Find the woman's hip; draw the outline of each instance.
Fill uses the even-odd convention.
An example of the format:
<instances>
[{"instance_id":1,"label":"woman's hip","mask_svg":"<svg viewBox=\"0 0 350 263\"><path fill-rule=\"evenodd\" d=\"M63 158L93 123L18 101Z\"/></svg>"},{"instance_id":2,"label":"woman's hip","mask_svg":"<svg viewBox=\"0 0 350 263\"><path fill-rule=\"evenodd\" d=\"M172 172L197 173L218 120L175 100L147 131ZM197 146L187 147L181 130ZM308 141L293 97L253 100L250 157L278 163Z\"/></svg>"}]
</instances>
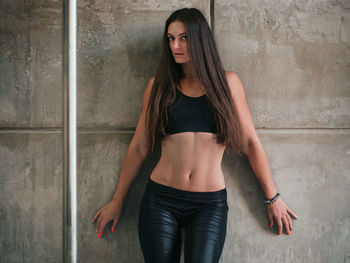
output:
<instances>
[{"instance_id":1,"label":"woman's hip","mask_svg":"<svg viewBox=\"0 0 350 263\"><path fill-rule=\"evenodd\" d=\"M141 205L145 209L151 210L154 209L163 209L171 213L176 217L180 219L190 216L203 210L216 211L217 214L222 212L223 216L228 212L227 193L226 188L217 191L207 192L196 192L186 191L170 187L156 182L149 178L147 184Z\"/></svg>"}]
</instances>

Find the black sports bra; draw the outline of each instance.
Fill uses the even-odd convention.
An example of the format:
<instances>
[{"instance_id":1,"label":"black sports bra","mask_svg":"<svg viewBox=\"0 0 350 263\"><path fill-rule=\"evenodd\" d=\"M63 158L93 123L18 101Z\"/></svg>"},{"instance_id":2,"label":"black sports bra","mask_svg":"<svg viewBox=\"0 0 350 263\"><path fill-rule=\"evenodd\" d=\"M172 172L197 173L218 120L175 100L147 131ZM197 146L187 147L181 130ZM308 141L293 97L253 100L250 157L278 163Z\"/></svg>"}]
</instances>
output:
<instances>
[{"instance_id":1,"label":"black sports bra","mask_svg":"<svg viewBox=\"0 0 350 263\"><path fill-rule=\"evenodd\" d=\"M176 88L176 97L172 105L167 109L168 117L168 122L166 123L165 130L167 134L172 134L184 132L203 132L216 133L217 129L214 117L214 113L209 104L207 100L206 94L198 97L191 97L184 94Z\"/></svg>"}]
</instances>

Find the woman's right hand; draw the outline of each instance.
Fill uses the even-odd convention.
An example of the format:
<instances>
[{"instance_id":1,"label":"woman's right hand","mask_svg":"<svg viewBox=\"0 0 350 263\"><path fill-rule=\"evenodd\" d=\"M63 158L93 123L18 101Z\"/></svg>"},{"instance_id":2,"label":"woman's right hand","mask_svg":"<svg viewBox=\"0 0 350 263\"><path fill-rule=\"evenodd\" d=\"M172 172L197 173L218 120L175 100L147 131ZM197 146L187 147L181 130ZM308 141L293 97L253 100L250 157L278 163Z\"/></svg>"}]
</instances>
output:
<instances>
[{"instance_id":1,"label":"woman's right hand","mask_svg":"<svg viewBox=\"0 0 350 263\"><path fill-rule=\"evenodd\" d=\"M113 200L99 210L92 219L92 223L93 222L98 218L97 225L97 235L98 237L102 237L106 223L107 225L109 221L113 220L112 228L111 231L113 232L121 214L122 209L121 207L117 205L115 200Z\"/></svg>"}]
</instances>

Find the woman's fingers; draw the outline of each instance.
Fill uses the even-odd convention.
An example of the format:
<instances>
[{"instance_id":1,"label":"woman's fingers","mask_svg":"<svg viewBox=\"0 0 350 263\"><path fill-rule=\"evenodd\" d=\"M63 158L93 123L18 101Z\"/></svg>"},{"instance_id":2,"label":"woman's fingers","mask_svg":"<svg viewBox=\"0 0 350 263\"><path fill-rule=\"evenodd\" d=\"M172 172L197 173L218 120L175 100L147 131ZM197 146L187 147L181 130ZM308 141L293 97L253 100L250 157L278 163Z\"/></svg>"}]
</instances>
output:
<instances>
[{"instance_id":1,"label":"woman's fingers","mask_svg":"<svg viewBox=\"0 0 350 263\"><path fill-rule=\"evenodd\" d=\"M290 230L289 223L285 215L284 217L283 215L282 219L283 223L284 223L287 234L290 234Z\"/></svg>"},{"instance_id":2,"label":"woman's fingers","mask_svg":"<svg viewBox=\"0 0 350 263\"><path fill-rule=\"evenodd\" d=\"M289 213L295 217L293 218L298 218L298 216L290 209L280 200L282 202L278 202L278 200L273 204L271 204L268 208L269 217L270 221L270 226L272 225L273 219L269 216L273 215L273 216L276 220L278 227L278 231L281 235L283 230L283 226L284 224L287 234L290 234L291 230L293 229L291 215L290 217Z\"/></svg>"},{"instance_id":3,"label":"woman's fingers","mask_svg":"<svg viewBox=\"0 0 350 263\"><path fill-rule=\"evenodd\" d=\"M103 219L101 215L98 221L97 229L98 233L98 237L102 237L104 233L104 229L106 225L106 224L110 221L105 218L103 216Z\"/></svg>"},{"instance_id":4,"label":"woman's fingers","mask_svg":"<svg viewBox=\"0 0 350 263\"><path fill-rule=\"evenodd\" d=\"M100 216L97 223L97 233L99 238L100 236L100 231L101 219L102 221L101 217L102 216Z\"/></svg>"},{"instance_id":5,"label":"woman's fingers","mask_svg":"<svg viewBox=\"0 0 350 263\"><path fill-rule=\"evenodd\" d=\"M116 217L113 221L112 227L111 230L113 233L117 224L118 219Z\"/></svg>"},{"instance_id":6,"label":"woman's fingers","mask_svg":"<svg viewBox=\"0 0 350 263\"><path fill-rule=\"evenodd\" d=\"M292 225L292 221L290 216L289 215L288 213L287 216L286 216L288 220L290 229L290 232L293 228Z\"/></svg>"},{"instance_id":7,"label":"woman's fingers","mask_svg":"<svg viewBox=\"0 0 350 263\"><path fill-rule=\"evenodd\" d=\"M100 234L99 236L100 231L99 228L100 230L101 220L102 222L101 214L101 210L99 210L95 215L92 220L93 223L98 217L97 224L97 228L96 232L97 232L99 238Z\"/></svg>"},{"instance_id":8,"label":"woman's fingers","mask_svg":"<svg viewBox=\"0 0 350 263\"><path fill-rule=\"evenodd\" d=\"M272 228L273 224L273 215L270 213L268 213L268 215L270 223L270 227Z\"/></svg>"},{"instance_id":9,"label":"woman's fingers","mask_svg":"<svg viewBox=\"0 0 350 263\"><path fill-rule=\"evenodd\" d=\"M283 225L282 222L281 217L277 217L276 219L278 227L279 233L281 236L282 232Z\"/></svg>"},{"instance_id":10,"label":"woman's fingers","mask_svg":"<svg viewBox=\"0 0 350 263\"><path fill-rule=\"evenodd\" d=\"M99 237L102 237L103 235L104 225L104 221L105 220L101 221L99 228Z\"/></svg>"},{"instance_id":11,"label":"woman's fingers","mask_svg":"<svg viewBox=\"0 0 350 263\"><path fill-rule=\"evenodd\" d=\"M299 217L289 208L287 208L287 210L291 215L292 213L293 217L297 219Z\"/></svg>"},{"instance_id":12,"label":"woman's fingers","mask_svg":"<svg viewBox=\"0 0 350 263\"><path fill-rule=\"evenodd\" d=\"M97 212L92 221L96 220L96 219L98 215L97 226L97 234L98 238L103 236L105 226L107 225L109 221L113 220L112 231L113 232L118 220L120 216L120 214L119 207L115 206L114 203L111 202L105 206Z\"/></svg>"},{"instance_id":13,"label":"woman's fingers","mask_svg":"<svg viewBox=\"0 0 350 263\"><path fill-rule=\"evenodd\" d=\"M94 222L99 215L100 214L100 210L99 210L92 219L92 222Z\"/></svg>"},{"instance_id":14,"label":"woman's fingers","mask_svg":"<svg viewBox=\"0 0 350 263\"><path fill-rule=\"evenodd\" d=\"M101 221L99 225L99 233L98 237L102 237L104 233L104 229L106 225L109 221L104 219L102 220Z\"/></svg>"}]
</instances>

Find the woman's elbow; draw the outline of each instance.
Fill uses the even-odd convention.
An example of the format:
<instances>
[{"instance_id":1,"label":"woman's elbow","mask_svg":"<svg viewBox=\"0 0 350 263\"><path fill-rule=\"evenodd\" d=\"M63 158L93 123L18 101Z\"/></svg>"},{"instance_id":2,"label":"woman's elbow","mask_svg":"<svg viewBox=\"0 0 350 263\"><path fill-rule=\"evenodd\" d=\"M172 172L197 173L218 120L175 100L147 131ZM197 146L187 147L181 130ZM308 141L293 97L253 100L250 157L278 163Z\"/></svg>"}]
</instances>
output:
<instances>
[{"instance_id":1,"label":"woman's elbow","mask_svg":"<svg viewBox=\"0 0 350 263\"><path fill-rule=\"evenodd\" d=\"M144 142L142 143L138 143L136 146L137 152L144 157L146 157L148 154L150 150L150 146L149 143Z\"/></svg>"},{"instance_id":2,"label":"woman's elbow","mask_svg":"<svg viewBox=\"0 0 350 263\"><path fill-rule=\"evenodd\" d=\"M259 139L257 135L247 138L242 144L242 151L245 155L249 156L250 152L259 144Z\"/></svg>"}]
</instances>

